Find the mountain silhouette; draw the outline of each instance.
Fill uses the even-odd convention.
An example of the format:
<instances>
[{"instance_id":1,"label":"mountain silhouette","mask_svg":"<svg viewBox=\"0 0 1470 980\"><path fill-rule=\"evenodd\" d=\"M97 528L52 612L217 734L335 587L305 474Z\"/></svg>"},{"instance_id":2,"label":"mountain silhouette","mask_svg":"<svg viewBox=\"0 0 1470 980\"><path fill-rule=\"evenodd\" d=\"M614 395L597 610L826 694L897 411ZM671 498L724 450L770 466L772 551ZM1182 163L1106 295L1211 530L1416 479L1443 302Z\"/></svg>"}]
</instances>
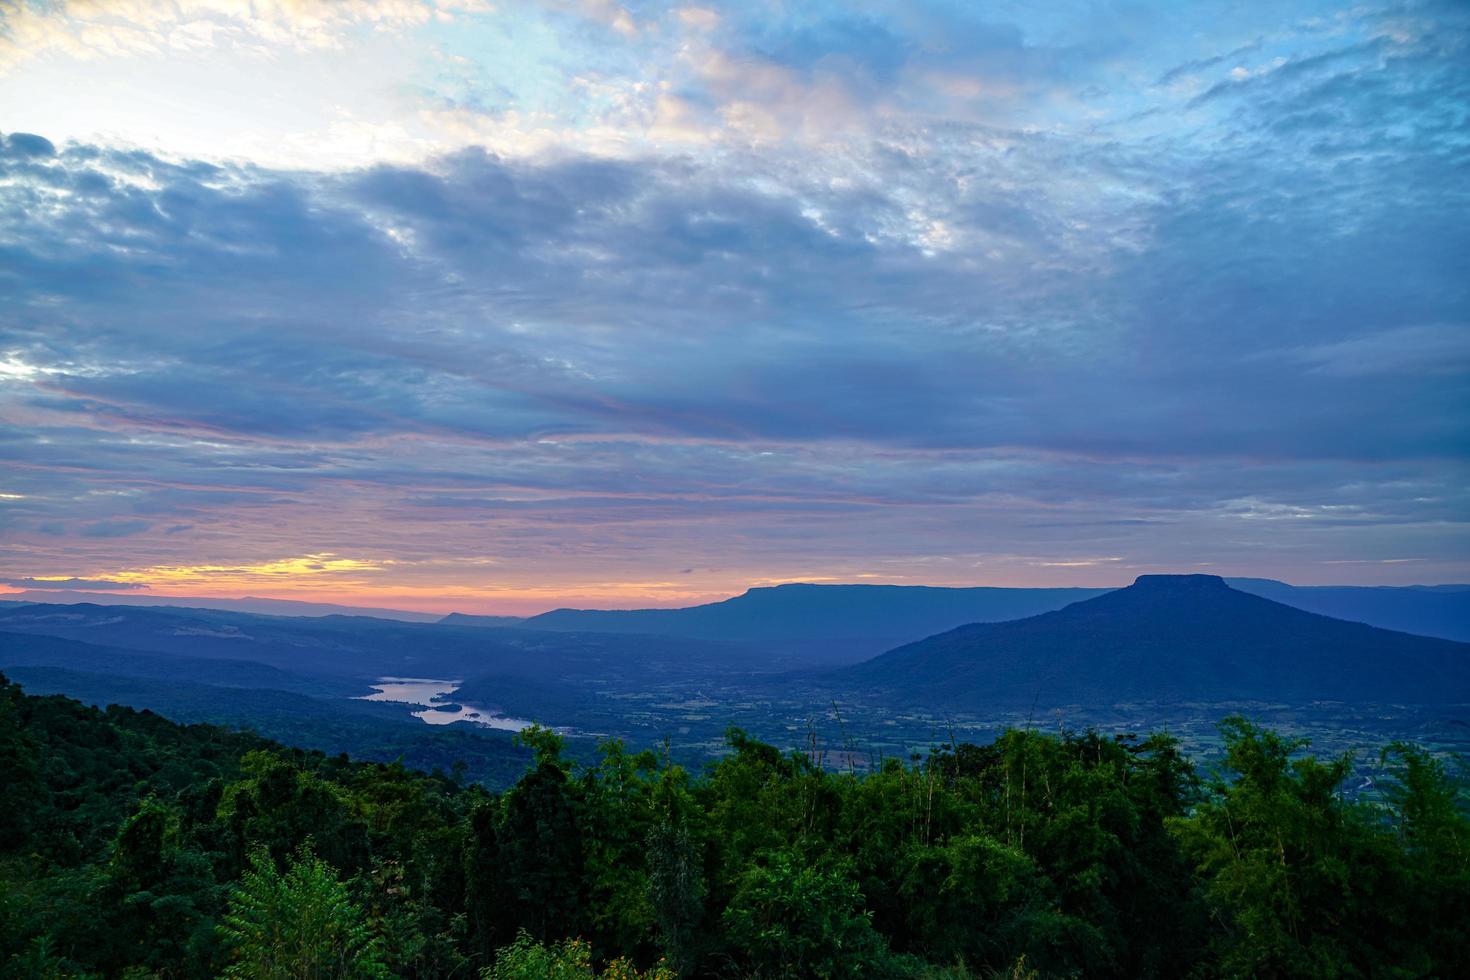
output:
<instances>
[{"instance_id":1,"label":"mountain silhouette","mask_svg":"<svg viewBox=\"0 0 1470 980\"><path fill-rule=\"evenodd\" d=\"M741 642L799 654L805 658L856 661L909 641L966 623L1014 619L1054 609L1107 591L1102 589L1060 588L1050 589L964 588L882 585L826 585L795 583L754 588L727 600L678 609L600 610L559 609L528 618L518 625L526 629L646 634Z\"/></svg>"},{"instance_id":2,"label":"mountain silhouette","mask_svg":"<svg viewBox=\"0 0 1470 980\"><path fill-rule=\"evenodd\" d=\"M1334 701L1424 704L1470 702L1470 644L1400 633L1314 614L1231 588L1220 577L1205 575L1144 575L1131 586L1051 612L1011 622L971 624L893 649L871 660L825 674L831 686L878 696L895 703L972 708L1003 706L1252 700L1285 702Z\"/></svg>"}]
</instances>

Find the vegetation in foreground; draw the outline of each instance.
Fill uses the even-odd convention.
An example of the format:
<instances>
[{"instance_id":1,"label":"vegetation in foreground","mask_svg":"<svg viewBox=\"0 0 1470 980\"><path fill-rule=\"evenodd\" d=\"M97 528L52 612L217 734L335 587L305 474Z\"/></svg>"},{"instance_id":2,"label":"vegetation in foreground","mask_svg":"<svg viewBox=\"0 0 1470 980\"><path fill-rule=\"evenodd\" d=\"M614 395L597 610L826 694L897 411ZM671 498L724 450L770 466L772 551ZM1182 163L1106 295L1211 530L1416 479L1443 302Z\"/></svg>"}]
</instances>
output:
<instances>
[{"instance_id":1,"label":"vegetation in foreground","mask_svg":"<svg viewBox=\"0 0 1470 980\"><path fill-rule=\"evenodd\" d=\"M1465 792L1436 757L1402 742L1383 754L1388 780L1351 800L1343 792L1351 760L1304 757L1302 745L1233 717L1221 724L1227 759L1221 772L1201 775L1167 734L1140 738L1009 730L991 745L959 745L862 775L828 771L806 753L784 753L732 730L729 754L700 774L609 742L595 766L571 763L550 731L524 733L535 761L503 795L446 776L288 749L244 733L171 723L145 711L90 708L62 697L34 698L0 678L0 975L8 977L512 977L1019 977L1470 976L1470 820Z\"/></svg>"}]
</instances>

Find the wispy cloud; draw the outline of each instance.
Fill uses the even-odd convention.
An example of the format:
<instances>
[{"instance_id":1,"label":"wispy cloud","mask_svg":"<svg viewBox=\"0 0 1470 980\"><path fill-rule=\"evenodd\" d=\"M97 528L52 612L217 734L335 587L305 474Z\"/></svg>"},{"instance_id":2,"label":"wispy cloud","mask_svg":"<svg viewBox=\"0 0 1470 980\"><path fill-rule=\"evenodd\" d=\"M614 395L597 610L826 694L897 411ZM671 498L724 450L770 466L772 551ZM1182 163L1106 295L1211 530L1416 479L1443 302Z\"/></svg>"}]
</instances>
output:
<instances>
[{"instance_id":1,"label":"wispy cloud","mask_svg":"<svg viewBox=\"0 0 1470 980\"><path fill-rule=\"evenodd\" d=\"M262 56L283 45L327 49L343 43L344 35L353 30L404 30L465 9L483 8L480 4L430 0L288 0L284 2L240 3L229 0L176 0L167 4L141 3L131 0L19 0L6 8L0 40L0 71L14 71L32 59L58 55L87 60L126 57L143 59L178 53L203 52L231 45L253 45Z\"/></svg>"},{"instance_id":2,"label":"wispy cloud","mask_svg":"<svg viewBox=\"0 0 1470 980\"><path fill-rule=\"evenodd\" d=\"M0 583L17 589L48 590L126 591L147 588L139 583L118 581L107 579L95 579L64 576L42 577L0 578Z\"/></svg>"}]
</instances>

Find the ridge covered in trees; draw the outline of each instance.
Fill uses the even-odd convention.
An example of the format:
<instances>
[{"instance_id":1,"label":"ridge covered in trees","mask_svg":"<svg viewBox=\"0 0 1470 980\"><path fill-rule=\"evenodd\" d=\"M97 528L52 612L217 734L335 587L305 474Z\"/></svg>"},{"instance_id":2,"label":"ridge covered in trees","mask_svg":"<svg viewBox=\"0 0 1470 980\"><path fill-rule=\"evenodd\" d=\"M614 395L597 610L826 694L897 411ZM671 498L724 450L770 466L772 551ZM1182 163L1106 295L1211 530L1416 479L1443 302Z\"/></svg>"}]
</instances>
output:
<instances>
[{"instance_id":1,"label":"ridge covered in trees","mask_svg":"<svg viewBox=\"0 0 1470 980\"><path fill-rule=\"evenodd\" d=\"M896 977L1470 976L1470 819L1465 791L1438 756L1401 742L1383 752L1380 779L1349 795L1352 758L1315 759L1303 744L1232 717L1220 725L1226 753L1218 772L1201 772L1172 737L1008 730L990 745L955 744L863 774L830 770L816 753L784 752L731 730L728 753L700 774L609 741L594 764L571 762L555 733L533 728L521 736L534 757L517 783L499 795L451 774L323 756L207 725L179 726L146 711L90 708L62 697L31 697L0 677L0 976L9 977Z\"/></svg>"}]
</instances>

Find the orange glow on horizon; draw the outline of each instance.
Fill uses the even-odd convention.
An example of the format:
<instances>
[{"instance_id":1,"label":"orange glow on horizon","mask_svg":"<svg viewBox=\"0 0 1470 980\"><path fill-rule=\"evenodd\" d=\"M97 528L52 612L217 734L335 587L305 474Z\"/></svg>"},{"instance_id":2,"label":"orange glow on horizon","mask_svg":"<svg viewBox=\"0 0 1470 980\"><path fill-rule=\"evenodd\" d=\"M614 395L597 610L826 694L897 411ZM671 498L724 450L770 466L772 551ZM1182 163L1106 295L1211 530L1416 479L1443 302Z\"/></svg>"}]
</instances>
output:
<instances>
[{"instance_id":1,"label":"orange glow on horizon","mask_svg":"<svg viewBox=\"0 0 1470 980\"><path fill-rule=\"evenodd\" d=\"M103 605L108 595L131 598L267 599L444 614L455 612L475 614L528 616L558 608L673 608L722 600L746 591L744 584L725 591L693 590L619 590L607 585L577 585L513 588L490 587L468 589L461 585L345 589L333 586L283 589L267 585L257 588L219 588L217 583L200 583L198 587L176 585L160 591L151 588L113 591L91 590L81 587L64 590L98 595ZM44 590L0 586L0 597Z\"/></svg>"},{"instance_id":2,"label":"orange glow on horizon","mask_svg":"<svg viewBox=\"0 0 1470 980\"><path fill-rule=\"evenodd\" d=\"M844 567L796 564L782 568L695 568L643 578L627 567L586 567L581 581L529 562L516 567L493 557L415 558L341 554L324 550L293 556L206 563L160 563L120 568L96 566L70 574L39 574L0 585L0 597L52 589L95 594L101 604L114 595L127 604L156 599L264 599L390 609L431 614L532 615L557 608L676 608L723 600L755 588L795 583L924 585L937 587L1110 588L1128 585L1138 574L1201 572L1230 575L1250 572L1203 563L1189 567L1155 566L1116 557L1007 555L978 560L973 556L888 560ZM120 589L88 588L88 582L126 586Z\"/></svg>"}]
</instances>

